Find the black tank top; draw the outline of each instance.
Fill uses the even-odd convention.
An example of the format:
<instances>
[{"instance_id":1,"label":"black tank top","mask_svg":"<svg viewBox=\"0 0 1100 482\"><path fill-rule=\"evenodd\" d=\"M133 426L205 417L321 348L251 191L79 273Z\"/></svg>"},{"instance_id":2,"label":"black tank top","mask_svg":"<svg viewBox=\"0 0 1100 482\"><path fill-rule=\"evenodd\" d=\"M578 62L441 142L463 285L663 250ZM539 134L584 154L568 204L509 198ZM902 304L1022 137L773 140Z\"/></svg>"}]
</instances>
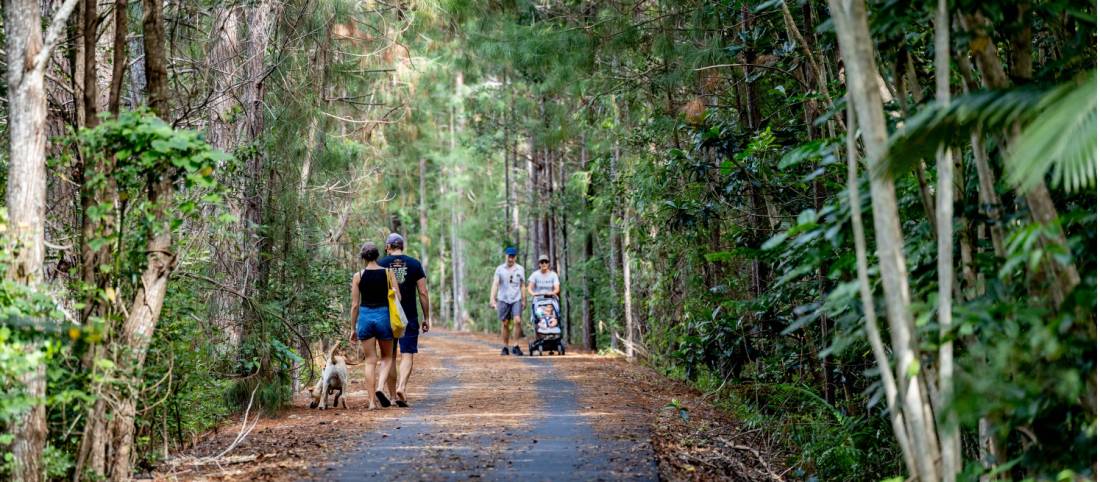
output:
<instances>
[{"instance_id":1,"label":"black tank top","mask_svg":"<svg viewBox=\"0 0 1100 482\"><path fill-rule=\"evenodd\" d=\"M365 269L362 273L359 280L360 302L360 306L371 308L388 307L388 287L386 273L386 269Z\"/></svg>"}]
</instances>

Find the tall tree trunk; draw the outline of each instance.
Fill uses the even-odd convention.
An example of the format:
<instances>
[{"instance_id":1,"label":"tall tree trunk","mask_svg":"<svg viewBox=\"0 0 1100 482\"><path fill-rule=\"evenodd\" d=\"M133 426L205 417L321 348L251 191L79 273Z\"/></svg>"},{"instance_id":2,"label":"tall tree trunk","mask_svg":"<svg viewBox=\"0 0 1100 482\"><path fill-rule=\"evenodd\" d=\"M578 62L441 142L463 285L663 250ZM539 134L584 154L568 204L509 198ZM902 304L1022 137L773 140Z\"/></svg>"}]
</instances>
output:
<instances>
[{"instance_id":1,"label":"tall tree trunk","mask_svg":"<svg viewBox=\"0 0 1100 482\"><path fill-rule=\"evenodd\" d=\"M631 209L627 208L624 216L622 258L624 312L626 336L626 344L625 351L628 357L635 357L636 335L636 324L633 307L632 278L631 259L630 255L631 243Z\"/></svg>"},{"instance_id":2,"label":"tall tree trunk","mask_svg":"<svg viewBox=\"0 0 1100 482\"><path fill-rule=\"evenodd\" d=\"M86 214L95 204L115 204L117 196L110 180L104 189L91 189L83 184L87 172L112 172L113 166L108 159L91 166L82 163L80 177L81 224L80 251L82 280L89 289L83 298L82 322L87 322L92 315L108 318L109 303L104 302L100 292L107 287L109 280L99 267L111 264L112 256L110 244L93 248L92 239L110 237L116 229L109 220L93 220ZM104 474L109 450L106 400L101 397L87 410L84 429L76 460L76 475L86 470L94 474ZM83 58L81 64L86 71L83 76L83 118L90 129L98 124L97 63L95 34L83 36L82 48ZM116 18L115 34L113 40L114 57L110 82L112 96L120 92L125 73L126 34L128 14L124 0L121 7L116 4L114 14ZM81 11L82 32L91 33L97 31L96 2L84 0ZM96 372L95 360L103 355L106 350L103 346L91 346L82 359L85 368L92 373ZM96 380L93 391L110 393L111 388ZM109 345L115 326L107 325L104 336L104 343ZM109 107L114 115L118 113L117 97L112 97ZM120 22L122 35L118 35Z\"/></svg>"},{"instance_id":3,"label":"tall tree trunk","mask_svg":"<svg viewBox=\"0 0 1100 482\"><path fill-rule=\"evenodd\" d=\"M955 274L953 255L953 206L955 190L953 175L954 163L949 147L941 147L936 156L937 173L936 212L938 291L939 347L938 356L939 396L937 411L942 419L938 425L941 453L940 457L941 477L944 482L954 482L960 467L961 445L957 420L951 407L954 381L953 343L950 338L952 321L952 298ZM936 103L945 108L950 102L950 23L947 9L946 0L938 0L934 21Z\"/></svg>"},{"instance_id":4,"label":"tall tree trunk","mask_svg":"<svg viewBox=\"0 0 1100 482\"><path fill-rule=\"evenodd\" d=\"M536 170L537 157L540 150L535 145L534 133L528 132L528 144L527 181L525 185L527 192L527 236L526 245L523 250L524 256L524 264L533 271L538 254L538 240L537 205L536 194L537 190L535 182L537 177Z\"/></svg>"},{"instance_id":5,"label":"tall tree trunk","mask_svg":"<svg viewBox=\"0 0 1100 482\"><path fill-rule=\"evenodd\" d=\"M43 39L41 11L37 0L5 0L2 5L7 68L8 162L6 202L13 236L17 244L8 274L9 279L33 286L42 281L45 254L46 134L47 99L45 93L45 66L78 0L66 0L57 11ZM45 405L46 387L46 369L40 343L33 342L26 345L27 356L37 361L33 368L18 378L33 402L30 408L19 416L9 430L13 437L11 448L14 460L11 476L18 481L38 481L44 479L45 471L42 460L47 430Z\"/></svg>"},{"instance_id":6,"label":"tall tree trunk","mask_svg":"<svg viewBox=\"0 0 1100 482\"><path fill-rule=\"evenodd\" d=\"M430 238L428 225L426 184L427 174L427 159L424 157L420 157L419 162L418 193L418 204L419 238L421 249L422 262L426 273L429 265L429 255Z\"/></svg>"},{"instance_id":7,"label":"tall tree trunk","mask_svg":"<svg viewBox=\"0 0 1100 482\"><path fill-rule=\"evenodd\" d=\"M610 192L611 206L609 213L610 224L608 233L609 251L610 251L608 273L610 289L608 304L610 308L608 322L617 324L619 321L621 301L619 287L619 275L622 264L622 245L620 237L620 209L618 204L619 196L619 166L621 155L620 136L614 135L609 171ZM622 129L621 113L617 98L613 96L612 101L615 113L616 127Z\"/></svg>"},{"instance_id":8,"label":"tall tree trunk","mask_svg":"<svg viewBox=\"0 0 1100 482\"><path fill-rule=\"evenodd\" d=\"M97 116L98 110L98 89L96 47L98 36L98 19L97 0L83 0L82 21L84 35L82 39L83 45L84 66L83 87L83 101L85 125L90 128L95 127L100 122Z\"/></svg>"},{"instance_id":9,"label":"tall tree trunk","mask_svg":"<svg viewBox=\"0 0 1100 482\"><path fill-rule=\"evenodd\" d=\"M910 308L910 294L894 185L893 180L887 176L871 175L871 191L877 250L893 350L896 357L896 376L900 381L902 404L917 470L914 475L924 482L940 479L935 462L940 453L936 433L927 431L926 398L919 376L920 360L917 349L916 329ZM868 25L866 8L863 0L830 0L830 6L845 67L850 100L854 105L871 165L882 162L886 149L886 123L878 87L878 71Z\"/></svg>"},{"instance_id":10,"label":"tall tree trunk","mask_svg":"<svg viewBox=\"0 0 1100 482\"><path fill-rule=\"evenodd\" d=\"M274 173L270 171L265 154L259 145L245 161L247 182L244 211L245 244L243 251L244 282L240 291L250 297L260 297L267 286L269 264L262 261L269 258L272 250L272 236L263 232L264 219L268 206L266 201L270 196L269 182ZM266 52L273 34L276 14L274 0L263 0L252 10L249 20L249 37L247 43L248 60L244 66L247 78L243 91L244 138L255 143L264 133L264 104L266 69ZM243 318L242 337L247 336L250 327L259 322L259 315L249 310Z\"/></svg>"},{"instance_id":11,"label":"tall tree trunk","mask_svg":"<svg viewBox=\"0 0 1100 482\"><path fill-rule=\"evenodd\" d=\"M847 154L848 176L847 186L857 263L857 271L866 332L878 367L893 430L900 447L909 474L917 473L910 437L898 404L899 399L897 386L878 326L874 299L870 282L864 226L862 220L862 205L858 187L858 165L856 142L857 124L853 103L849 99L847 107Z\"/></svg>"},{"instance_id":12,"label":"tall tree trunk","mask_svg":"<svg viewBox=\"0 0 1100 482\"><path fill-rule=\"evenodd\" d=\"M522 228L520 224L519 205L518 193L516 189L516 172L519 168L519 138L517 132L512 131L509 137L511 149L511 161L506 172L510 173L514 182L509 182L507 187L509 195L512 200L511 208L508 213L510 226L509 231L509 242L515 245L521 244ZM509 101L510 123L515 124L517 119L515 111L515 92L509 89Z\"/></svg>"},{"instance_id":13,"label":"tall tree trunk","mask_svg":"<svg viewBox=\"0 0 1100 482\"><path fill-rule=\"evenodd\" d=\"M512 126L514 123L514 112L511 107L512 101L511 95L509 95L509 112L504 123L503 156L505 207L503 219L507 239L506 244L510 246L515 242L515 237L514 227L511 222L513 206L512 173L511 143L513 135ZM507 92L510 87L509 80L506 74L504 80L504 87Z\"/></svg>"},{"instance_id":14,"label":"tall tree trunk","mask_svg":"<svg viewBox=\"0 0 1100 482\"><path fill-rule=\"evenodd\" d=\"M146 265L119 338L126 347L119 361L121 372L133 378L143 365L152 334L160 315L167 289L167 282L175 264L175 256L172 252L172 235L167 223L167 206L174 193L172 178L167 172L152 185L148 200L153 206L153 223L160 228L151 233L146 242ZM164 119L169 117L167 61L165 47L164 23L161 2L157 0L143 0L143 22L146 77L150 107L156 115ZM114 449L109 469L109 478L114 481L130 480L131 473L131 452L133 445L137 379L129 378L130 389L122 392L111 426L112 445Z\"/></svg>"},{"instance_id":15,"label":"tall tree trunk","mask_svg":"<svg viewBox=\"0 0 1100 482\"><path fill-rule=\"evenodd\" d=\"M128 0L116 0L114 7L114 29L112 67L108 104L108 108L112 115L117 116L120 110L120 102L122 87L125 77L127 65L127 56L128 12Z\"/></svg>"},{"instance_id":16,"label":"tall tree trunk","mask_svg":"<svg viewBox=\"0 0 1100 482\"><path fill-rule=\"evenodd\" d=\"M593 232L595 226L590 224L584 229L585 235L584 244L583 271L581 316L582 316L583 337L585 349L592 351L596 350L596 334L592 301L591 296L591 286L592 272L591 263L594 253L594 245ZM581 138L580 167L581 171L587 171L589 159L587 133L583 133ZM591 182L587 182L583 200L583 212L591 215L589 200L592 195Z\"/></svg>"},{"instance_id":17,"label":"tall tree trunk","mask_svg":"<svg viewBox=\"0 0 1100 482\"><path fill-rule=\"evenodd\" d=\"M213 93L208 110L207 135L212 146L229 153L239 144L233 112L239 104L236 99L240 98L237 86L239 75L218 74L221 72L240 72L232 63L241 53L242 46L238 35L241 7L218 8L213 14L212 41L205 67L211 72ZM238 240L243 230L237 225L217 236L211 241L212 271L211 276L227 286L233 286L239 291L245 283L241 280L240 258L243 245ZM240 344L244 299L226 290L216 290L210 294L206 313L212 324L225 333L227 349L232 349ZM243 218L242 207L237 199L230 197L225 204L225 209L238 219ZM227 173L218 181L239 190L236 182ZM215 214L211 205L209 215ZM220 168L217 172L230 172ZM334 246L337 240L332 238Z\"/></svg>"},{"instance_id":18,"label":"tall tree trunk","mask_svg":"<svg viewBox=\"0 0 1100 482\"><path fill-rule=\"evenodd\" d=\"M456 330L465 330L469 315L466 307L467 289L465 282L465 243L458 231L458 227L463 225L463 215L461 208L464 191L461 186L453 186L455 198L451 204L452 226L452 248L454 321ZM455 94L458 107L452 110L450 140L452 153L457 149L457 131L463 129L464 123L462 108L464 92L464 74L460 72L455 75ZM453 166L456 170L453 177L461 177L461 171L457 166Z\"/></svg>"}]
</instances>

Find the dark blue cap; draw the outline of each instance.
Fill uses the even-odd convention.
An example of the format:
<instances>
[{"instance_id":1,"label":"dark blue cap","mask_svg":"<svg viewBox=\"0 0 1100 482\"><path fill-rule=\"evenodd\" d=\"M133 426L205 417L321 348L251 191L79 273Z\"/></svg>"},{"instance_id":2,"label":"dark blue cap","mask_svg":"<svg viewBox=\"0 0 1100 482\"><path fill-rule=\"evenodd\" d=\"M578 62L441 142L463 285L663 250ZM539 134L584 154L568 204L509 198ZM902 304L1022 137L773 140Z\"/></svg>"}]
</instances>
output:
<instances>
[{"instance_id":1,"label":"dark blue cap","mask_svg":"<svg viewBox=\"0 0 1100 482\"><path fill-rule=\"evenodd\" d=\"M507 247L504 251L506 255L513 256L517 255L518 251L516 247Z\"/></svg>"}]
</instances>

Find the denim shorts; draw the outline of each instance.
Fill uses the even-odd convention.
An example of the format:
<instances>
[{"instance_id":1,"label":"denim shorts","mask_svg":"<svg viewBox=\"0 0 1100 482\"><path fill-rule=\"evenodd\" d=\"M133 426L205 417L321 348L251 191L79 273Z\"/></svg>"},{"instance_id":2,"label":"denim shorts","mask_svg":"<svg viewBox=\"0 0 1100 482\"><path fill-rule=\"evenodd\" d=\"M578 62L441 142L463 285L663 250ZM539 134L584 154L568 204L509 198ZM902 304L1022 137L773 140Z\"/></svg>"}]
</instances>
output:
<instances>
[{"instance_id":1,"label":"denim shorts","mask_svg":"<svg viewBox=\"0 0 1100 482\"><path fill-rule=\"evenodd\" d=\"M359 340L367 340L373 338L383 341L389 341L394 338L389 318L389 308L384 306L376 308L364 307L359 307L359 313L356 326L356 333Z\"/></svg>"}]
</instances>

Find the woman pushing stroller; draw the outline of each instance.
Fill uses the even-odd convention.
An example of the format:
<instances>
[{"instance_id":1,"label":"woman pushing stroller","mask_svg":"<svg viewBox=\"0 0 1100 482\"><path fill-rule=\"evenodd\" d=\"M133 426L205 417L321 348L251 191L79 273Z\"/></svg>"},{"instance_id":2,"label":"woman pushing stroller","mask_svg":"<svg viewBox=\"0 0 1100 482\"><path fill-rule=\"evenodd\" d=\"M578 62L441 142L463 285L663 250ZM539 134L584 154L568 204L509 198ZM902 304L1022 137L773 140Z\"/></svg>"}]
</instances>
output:
<instances>
[{"instance_id":1,"label":"woman pushing stroller","mask_svg":"<svg viewBox=\"0 0 1100 482\"><path fill-rule=\"evenodd\" d=\"M530 275L527 289L532 298L532 320L535 325L535 339L529 345L529 354L533 354L537 351L541 355L544 350L564 354L564 346L561 339L561 314L558 298L560 291L560 281L557 274L550 269L550 258L544 254L538 258L539 270Z\"/></svg>"}]
</instances>

